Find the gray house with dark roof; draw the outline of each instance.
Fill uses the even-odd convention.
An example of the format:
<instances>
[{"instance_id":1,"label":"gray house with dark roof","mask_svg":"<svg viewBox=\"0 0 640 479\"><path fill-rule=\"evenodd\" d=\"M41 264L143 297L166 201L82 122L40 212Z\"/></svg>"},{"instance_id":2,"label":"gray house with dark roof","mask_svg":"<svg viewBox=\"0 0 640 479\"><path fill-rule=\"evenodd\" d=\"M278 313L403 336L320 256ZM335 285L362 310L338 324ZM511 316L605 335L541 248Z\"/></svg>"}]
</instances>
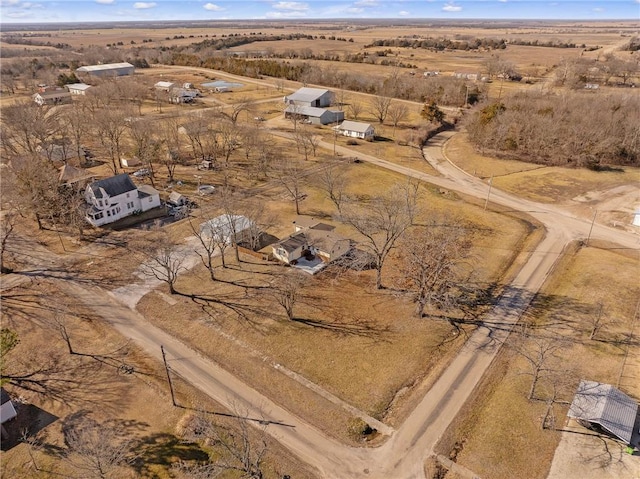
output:
<instances>
[{"instance_id":1,"label":"gray house with dark roof","mask_svg":"<svg viewBox=\"0 0 640 479\"><path fill-rule=\"evenodd\" d=\"M627 444L631 443L635 421L638 411L638 403L620 390L611 385L587 380L581 380L568 412L568 417L572 418L585 427L592 428L596 425Z\"/></svg>"},{"instance_id":2,"label":"gray house with dark roof","mask_svg":"<svg viewBox=\"0 0 640 479\"><path fill-rule=\"evenodd\" d=\"M87 221L95 226L100 226L114 222L122 218L138 213L147 211L161 205L158 191L147 185L137 187L126 172L112 177L99 180L87 185L85 192L85 199L90 206L86 215Z\"/></svg>"}]
</instances>

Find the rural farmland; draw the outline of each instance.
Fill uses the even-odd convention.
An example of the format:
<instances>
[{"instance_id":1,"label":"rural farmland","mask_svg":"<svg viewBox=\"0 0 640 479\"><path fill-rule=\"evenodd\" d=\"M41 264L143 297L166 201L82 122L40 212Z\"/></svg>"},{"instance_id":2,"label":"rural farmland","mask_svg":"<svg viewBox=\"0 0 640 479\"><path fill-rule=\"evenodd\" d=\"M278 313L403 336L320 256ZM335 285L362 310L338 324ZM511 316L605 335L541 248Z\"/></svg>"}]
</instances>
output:
<instances>
[{"instance_id":1,"label":"rural farmland","mask_svg":"<svg viewBox=\"0 0 640 479\"><path fill-rule=\"evenodd\" d=\"M639 22L623 20L418 20L408 18L95 22L2 24L0 194L2 437L0 472L3 477L351 479L636 478L640 473L640 116ZM274 9L304 8L296 2L279 2ZM156 3L138 2L136 9L154 11Z\"/></svg>"}]
</instances>

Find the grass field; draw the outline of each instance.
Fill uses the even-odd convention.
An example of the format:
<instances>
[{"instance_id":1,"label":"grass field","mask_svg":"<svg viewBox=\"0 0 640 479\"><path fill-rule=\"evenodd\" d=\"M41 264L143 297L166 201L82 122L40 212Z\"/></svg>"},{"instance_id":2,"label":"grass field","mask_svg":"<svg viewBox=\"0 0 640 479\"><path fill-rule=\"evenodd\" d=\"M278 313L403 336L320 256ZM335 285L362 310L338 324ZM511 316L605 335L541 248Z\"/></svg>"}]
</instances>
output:
<instances>
[{"instance_id":1,"label":"grass field","mask_svg":"<svg viewBox=\"0 0 640 479\"><path fill-rule=\"evenodd\" d=\"M445 153L450 160L462 169L475 176L486 179L493 177L493 184L500 189L537 201L547 203L567 203L574 198L592 191L606 190L640 182L640 171L636 168L626 168L622 171L608 171L596 172L581 168L548 167L514 160L504 160L481 155L471 146L464 134L458 134L447 143Z\"/></svg>"},{"instance_id":2,"label":"grass field","mask_svg":"<svg viewBox=\"0 0 640 479\"><path fill-rule=\"evenodd\" d=\"M394 424L405 414L403 403L410 400L412 390L440 366L459 346L459 341L449 341L453 329L447 322L435 319L418 321L412 317L413 306L394 289L394 264L390 262L384 280L390 289L373 291L373 271L333 276L331 270L306 280L304 299L296 309L296 321L288 321L267 288L282 275L296 273L277 265L260 263L254 258L244 257L245 261L238 265L231 259L232 268L218 270L222 281L210 282L204 269L197 269L181 278L175 287L187 296L177 296L178 304L171 306L159 301L154 293L149 293L137 307L148 319L188 342L252 384L261 391L332 435L349 440L345 429L351 415L324 400L318 398L274 369L272 364L279 364L302 375L342 399L371 415ZM448 211L455 222L477 227L474 255L483 259L476 273L482 282L497 279L512 259L527 231L526 226L517 220L471 207L455 196L446 196L424 189L421 202L424 206L423 221ZM369 185L376 184L379 192L402 178L365 164L350 164L347 168L349 193L354 195L371 194ZM262 199L276 219L272 233L280 237L292 233L291 222L295 216L292 203L283 202L283 190L269 189ZM312 178L303 189L306 196L300 207L302 213L329 221L334 212L328 200L314 187ZM356 239L355 232L336 222L339 234ZM402 402L393 402L398 391L408 392Z\"/></svg>"},{"instance_id":3,"label":"grass field","mask_svg":"<svg viewBox=\"0 0 640 479\"><path fill-rule=\"evenodd\" d=\"M629 335L640 290L637 279L639 265L637 255L614 249L606 245L570 249L542 290L524 319L533 338L551 335L566 341L555 364L563 378L560 400L570 401L580 378L616 384L621 373L620 389L636 398L640 393L640 386L636 380L640 366L637 361L625 361L626 341L632 341L631 349L637 348L637 331L630 339ZM458 455L458 461L482 477L493 479L524 477L534 479L546 477L560 435L557 431L541 428L541 421L547 407L544 401L528 401L526 397L532 378L522 373L528 370L525 360L515 349L507 347L500 354L496 366L475 396L474 402L468 406L464 421L458 425L456 433L441 444L444 448L443 453L448 454L455 443L462 444L462 450ZM589 339L593 317L599 313L600 303L606 322L593 341ZM555 427L561 430L565 422L566 404L554 405ZM544 375L538 392L542 397L549 392L549 383ZM514 332L509 342L515 346L518 334ZM592 479L598 477L595 470ZM610 292L616 291L615 298Z\"/></svg>"}]
</instances>

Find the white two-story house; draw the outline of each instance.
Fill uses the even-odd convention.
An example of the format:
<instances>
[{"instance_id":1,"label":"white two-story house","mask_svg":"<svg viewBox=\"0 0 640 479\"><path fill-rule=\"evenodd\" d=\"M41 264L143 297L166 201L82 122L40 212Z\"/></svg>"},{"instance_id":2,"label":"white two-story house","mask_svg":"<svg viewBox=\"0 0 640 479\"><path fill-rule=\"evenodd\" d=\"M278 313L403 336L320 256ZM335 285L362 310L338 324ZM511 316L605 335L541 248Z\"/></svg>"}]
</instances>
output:
<instances>
[{"instance_id":1,"label":"white two-story house","mask_svg":"<svg viewBox=\"0 0 640 479\"><path fill-rule=\"evenodd\" d=\"M158 191L148 185L136 186L127 173L123 173L112 177L96 181L86 186L85 197L90 206L86 215L87 221L96 227L111 223L125 217L159 207L161 203Z\"/></svg>"}]
</instances>

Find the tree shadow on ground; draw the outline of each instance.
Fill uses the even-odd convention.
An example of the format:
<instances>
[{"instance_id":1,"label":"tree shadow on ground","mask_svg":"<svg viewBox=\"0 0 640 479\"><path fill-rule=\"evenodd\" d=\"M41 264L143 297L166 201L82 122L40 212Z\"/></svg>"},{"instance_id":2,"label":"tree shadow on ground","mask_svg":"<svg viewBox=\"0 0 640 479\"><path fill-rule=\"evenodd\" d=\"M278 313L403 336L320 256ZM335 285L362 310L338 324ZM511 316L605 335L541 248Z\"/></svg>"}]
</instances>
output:
<instances>
[{"instance_id":1,"label":"tree shadow on ground","mask_svg":"<svg viewBox=\"0 0 640 479\"><path fill-rule=\"evenodd\" d=\"M157 468L168 468L174 463L181 461L206 462L209 458L209 454L205 451L196 443L183 440L172 434L164 433L156 433L140 438L133 447L132 451L136 458L132 465L138 476L139 477L157 477Z\"/></svg>"},{"instance_id":2,"label":"tree shadow on ground","mask_svg":"<svg viewBox=\"0 0 640 479\"><path fill-rule=\"evenodd\" d=\"M243 297L238 294L233 294L219 295L215 297L207 295L191 294L177 292L176 294L180 295L189 299L200 307L205 314L213 319L218 317L220 308L225 309L234 313L236 318L252 324L258 324L255 317L270 317L272 313L262 306L254 304L247 304L244 300L251 299L247 292L246 288Z\"/></svg>"},{"instance_id":3,"label":"tree shadow on ground","mask_svg":"<svg viewBox=\"0 0 640 479\"><path fill-rule=\"evenodd\" d=\"M14 419L4 423L3 426L8 435L0 442L2 451L8 451L23 441L24 436L34 436L51 424L60 418L32 404L18 403L14 406L18 415Z\"/></svg>"},{"instance_id":4,"label":"tree shadow on ground","mask_svg":"<svg viewBox=\"0 0 640 479\"><path fill-rule=\"evenodd\" d=\"M498 288L494 285L475 301L464 304L458 315L434 311L429 312L425 318L448 321L457 333L466 334L465 327L469 326L488 329L488 338L493 340L497 332L509 332L532 335L553 334L562 335L565 340L576 343L584 343L590 340L590 321L598 312L597 302L589 303L564 295L541 293L534 294L524 289L507 286L495 297ZM632 338L612 330L605 324L593 341L608 344L618 348L640 345L640 340ZM449 342L456 337L445 337L444 344ZM513 314L517 314L517 318L508 318Z\"/></svg>"},{"instance_id":5,"label":"tree shadow on ground","mask_svg":"<svg viewBox=\"0 0 640 479\"><path fill-rule=\"evenodd\" d=\"M390 342L390 338L383 336L391 334L391 328L388 326L382 326L378 325L373 322L365 321L361 320L356 322L334 322L294 317L293 316L292 321L317 329L328 331L336 334L340 336L351 336L367 338L382 342Z\"/></svg>"}]
</instances>

